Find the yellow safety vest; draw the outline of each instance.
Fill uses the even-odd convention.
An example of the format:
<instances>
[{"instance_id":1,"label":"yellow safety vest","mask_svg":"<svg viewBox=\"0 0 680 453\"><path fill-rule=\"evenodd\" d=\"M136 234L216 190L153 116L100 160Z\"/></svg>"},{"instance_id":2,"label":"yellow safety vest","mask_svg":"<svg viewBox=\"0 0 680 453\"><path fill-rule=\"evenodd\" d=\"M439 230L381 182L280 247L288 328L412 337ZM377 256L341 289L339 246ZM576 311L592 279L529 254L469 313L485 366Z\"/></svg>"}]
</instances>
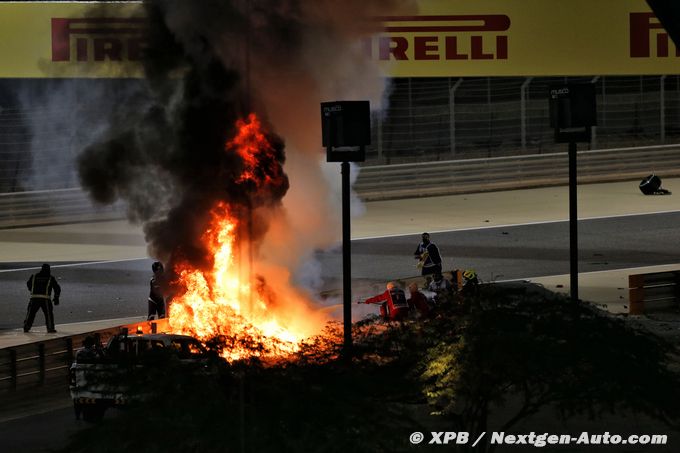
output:
<instances>
[{"instance_id":1,"label":"yellow safety vest","mask_svg":"<svg viewBox=\"0 0 680 453\"><path fill-rule=\"evenodd\" d=\"M45 294L35 294L35 275L36 274L32 275L31 294L31 298L39 298L50 299L49 292L50 292L51 278L49 278L48 282L45 289Z\"/></svg>"}]
</instances>

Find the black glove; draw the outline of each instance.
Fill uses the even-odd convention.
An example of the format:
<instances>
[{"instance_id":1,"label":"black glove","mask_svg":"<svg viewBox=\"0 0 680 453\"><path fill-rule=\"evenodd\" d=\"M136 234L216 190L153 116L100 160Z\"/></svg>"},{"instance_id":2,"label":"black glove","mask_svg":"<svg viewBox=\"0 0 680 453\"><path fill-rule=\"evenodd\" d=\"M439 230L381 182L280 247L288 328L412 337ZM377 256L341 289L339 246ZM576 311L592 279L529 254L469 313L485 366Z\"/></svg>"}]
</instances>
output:
<instances>
[{"instance_id":1,"label":"black glove","mask_svg":"<svg viewBox=\"0 0 680 453\"><path fill-rule=\"evenodd\" d=\"M55 306L58 306L59 304L59 297L54 297L54 301L53 301Z\"/></svg>"}]
</instances>

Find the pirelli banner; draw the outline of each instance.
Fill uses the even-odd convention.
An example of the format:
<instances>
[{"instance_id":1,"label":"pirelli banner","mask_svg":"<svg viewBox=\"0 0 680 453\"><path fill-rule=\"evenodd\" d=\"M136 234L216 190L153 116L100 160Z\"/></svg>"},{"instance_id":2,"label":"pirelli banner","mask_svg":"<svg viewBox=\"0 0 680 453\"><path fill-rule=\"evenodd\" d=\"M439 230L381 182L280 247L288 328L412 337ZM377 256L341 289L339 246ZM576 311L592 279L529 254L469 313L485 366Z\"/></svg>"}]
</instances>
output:
<instances>
[{"instance_id":1,"label":"pirelli banner","mask_svg":"<svg viewBox=\"0 0 680 453\"><path fill-rule=\"evenodd\" d=\"M388 68L393 76L536 76L680 74L680 55L645 0L430 0L421 2L422 10L415 17L385 17L386 34L375 39L371 49L373 57L385 62L394 61Z\"/></svg>"},{"instance_id":2,"label":"pirelli banner","mask_svg":"<svg viewBox=\"0 0 680 453\"><path fill-rule=\"evenodd\" d=\"M384 32L365 44L367 55L384 65L387 75L410 77L604 75L680 74L680 54L644 0L419 0L420 11L412 16L388 16L376 18L384 24ZM140 4L122 3L109 4L98 14L96 3L0 3L0 78L76 77L138 77L142 74L139 63L144 51L143 10Z\"/></svg>"},{"instance_id":3,"label":"pirelli banner","mask_svg":"<svg viewBox=\"0 0 680 453\"><path fill-rule=\"evenodd\" d=\"M139 61L143 47L143 10L140 4L107 4L104 15L97 12L97 6L90 3L44 3L32 2L22 3L0 2L0 78L83 77L139 77L142 73Z\"/></svg>"}]
</instances>

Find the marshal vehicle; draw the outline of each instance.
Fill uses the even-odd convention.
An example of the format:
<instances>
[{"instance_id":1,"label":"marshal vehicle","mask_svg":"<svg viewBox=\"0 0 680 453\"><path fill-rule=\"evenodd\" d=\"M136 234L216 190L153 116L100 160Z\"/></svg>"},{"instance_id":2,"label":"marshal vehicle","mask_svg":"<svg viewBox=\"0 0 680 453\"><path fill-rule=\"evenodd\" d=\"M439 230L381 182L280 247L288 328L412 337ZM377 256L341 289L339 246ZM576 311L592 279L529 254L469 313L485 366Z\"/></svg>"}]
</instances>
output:
<instances>
[{"instance_id":1,"label":"marshal vehicle","mask_svg":"<svg viewBox=\"0 0 680 453\"><path fill-rule=\"evenodd\" d=\"M76 355L76 359L70 369L70 391L77 419L81 416L87 421L96 421L102 418L107 408L126 405L132 402L143 401L149 393L154 391L154 379L164 375L168 369L174 372L192 372L213 373L211 353L196 339L189 336L170 334L120 334L110 338L104 348L87 347Z\"/></svg>"}]
</instances>

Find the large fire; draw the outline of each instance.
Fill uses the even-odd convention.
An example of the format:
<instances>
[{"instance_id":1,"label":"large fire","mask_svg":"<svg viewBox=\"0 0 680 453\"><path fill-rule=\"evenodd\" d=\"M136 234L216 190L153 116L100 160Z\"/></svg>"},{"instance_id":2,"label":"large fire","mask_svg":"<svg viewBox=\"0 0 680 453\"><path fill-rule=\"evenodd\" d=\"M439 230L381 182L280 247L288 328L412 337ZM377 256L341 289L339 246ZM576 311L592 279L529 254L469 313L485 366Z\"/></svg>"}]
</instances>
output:
<instances>
[{"instance_id":1,"label":"large fire","mask_svg":"<svg viewBox=\"0 0 680 453\"><path fill-rule=\"evenodd\" d=\"M192 335L205 341L219 336L224 343L223 356L229 360L236 360L253 356L281 356L297 351L302 341L320 330L324 321L308 308L307 297L289 283L287 270L274 268L276 275L272 275L272 268L263 266L253 255L256 251L247 232L248 210L241 206L233 206L220 201L212 209L210 222L201 239L211 258L212 268L208 270L195 269L187 263L175 263L174 270L179 279L174 284L182 290L172 298L169 311L169 324L172 331ZM279 162L272 158L274 149L268 140L257 117L252 113L247 120L238 120L236 136L226 144L225 151L237 153L243 159L243 169L236 183L253 185L252 191L259 192L281 183L283 172ZM274 280L275 286L268 280Z\"/></svg>"}]
</instances>

